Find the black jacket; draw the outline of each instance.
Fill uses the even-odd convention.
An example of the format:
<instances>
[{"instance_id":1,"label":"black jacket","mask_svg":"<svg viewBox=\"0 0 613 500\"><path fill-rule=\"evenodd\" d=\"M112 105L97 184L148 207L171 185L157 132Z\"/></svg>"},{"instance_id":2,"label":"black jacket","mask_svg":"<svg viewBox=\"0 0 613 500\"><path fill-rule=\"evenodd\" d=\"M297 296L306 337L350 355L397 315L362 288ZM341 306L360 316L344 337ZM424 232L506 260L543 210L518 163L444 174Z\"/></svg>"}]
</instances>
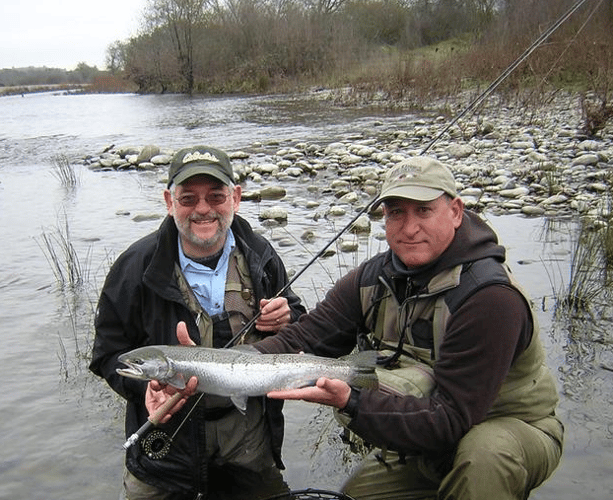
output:
<instances>
[{"instance_id":1,"label":"black jacket","mask_svg":"<svg viewBox=\"0 0 613 500\"><path fill-rule=\"evenodd\" d=\"M104 378L114 390L127 400L125 424L126 436L130 436L147 420L148 414L144 404L146 382L120 376L115 370L122 365L116 360L120 354L144 345L177 344L176 325L180 320L186 323L192 339L199 345L199 332L192 314L188 310L173 274L174 265L178 260L178 234L174 221L168 216L158 230L137 241L121 254L108 273L99 301L95 321L96 332L90 368L94 373ZM132 446L128 451L126 462L128 469L140 479L170 491L190 489L194 483L199 461L197 418L190 418L173 441L172 449L165 459L152 461L143 454L140 446ZM280 258L267 240L253 232L249 224L239 216L235 216L231 227L237 244L247 261L253 283L256 305L261 298L271 298L288 282L286 270ZM282 468L280 457L283 434L282 404L269 400L267 406L272 438L272 447L278 466ZM289 289L284 293L292 312L292 321L296 320L305 310L296 295ZM172 434L191 405L187 405L165 425L168 434Z\"/></svg>"}]
</instances>

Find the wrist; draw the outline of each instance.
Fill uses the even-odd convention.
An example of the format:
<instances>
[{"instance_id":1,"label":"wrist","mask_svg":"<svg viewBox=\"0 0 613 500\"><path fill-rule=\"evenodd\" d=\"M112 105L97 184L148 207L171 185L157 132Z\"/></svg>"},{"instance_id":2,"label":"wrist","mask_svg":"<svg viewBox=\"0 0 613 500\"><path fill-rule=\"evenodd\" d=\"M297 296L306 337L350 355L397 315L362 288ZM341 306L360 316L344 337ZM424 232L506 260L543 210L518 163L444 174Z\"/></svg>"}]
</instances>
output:
<instances>
[{"instance_id":1,"label":"wrist","mask_svg":"<svg viewBox=\"0 0 613 500\"><path fill-rule=\"evenodd\" d=\"M340 410L341 413L353 419L357 414L359 402L360 394L360 389L353 387L351 387L351 391L349 395L349 398L345 407Z\"/></svg>"}]
</instances>

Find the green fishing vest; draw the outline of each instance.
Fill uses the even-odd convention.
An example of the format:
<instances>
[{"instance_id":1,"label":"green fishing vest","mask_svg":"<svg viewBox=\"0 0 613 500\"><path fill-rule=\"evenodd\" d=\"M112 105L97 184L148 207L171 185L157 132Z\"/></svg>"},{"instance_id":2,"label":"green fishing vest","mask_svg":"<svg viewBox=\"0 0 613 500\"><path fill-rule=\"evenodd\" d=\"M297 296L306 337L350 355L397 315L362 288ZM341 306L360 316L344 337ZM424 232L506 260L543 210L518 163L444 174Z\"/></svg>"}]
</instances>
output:
<instances>
[{"instance_id":1,"label":"green fishing vest","mask_svg":"<svg viewBox=\"0 0 613 500\"><path fill-rule=\"evenodd\" d=\"M394 352L400 340L400 325L404 325L405 343L397 362L389 368L377 368L381 391L402 395L428 397L435 388L433 367L438 355L449 318L475 290L493 284L500 284L511 287L521 293L529 307L532 316L533 332L531 341L526 349L514 362L487 417L512 416L528 422L535 421L553 413L558 400L557 392L553 378L546 364L545 356L539 335L538 322L527 295L516 282L506 266L492 259L484 259L464 266L460 265L442 272L431 280L423 293L407 299L400 305L386 283L382 279L378 284L361 289L362 309L365 313L370 342L375 345L386 355ZM419 348L413 345L416 328L431 328L432 349Z\"/></svg>"}]
</instances>

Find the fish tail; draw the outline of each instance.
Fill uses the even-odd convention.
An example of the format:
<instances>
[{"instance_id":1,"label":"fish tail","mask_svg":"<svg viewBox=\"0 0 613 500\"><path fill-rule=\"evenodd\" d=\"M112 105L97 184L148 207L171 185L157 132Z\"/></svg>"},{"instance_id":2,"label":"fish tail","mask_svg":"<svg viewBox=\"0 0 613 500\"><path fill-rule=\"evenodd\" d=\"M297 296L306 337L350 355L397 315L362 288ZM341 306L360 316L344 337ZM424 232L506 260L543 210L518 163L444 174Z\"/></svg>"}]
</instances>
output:
<instances>
[{"instance_id":1,"label":"fish tail","mask_svg":"<svg viewBox=\"0 0 613 500\"><path fill-rule=\"evenodd\" d=\"M378 388L378 378L375 371L377 355L377 351L373 350L369 350L365 351L360 351L350 356L350 359L355 363L356 371L351 381L352 384L363 388L374 389Z\"/></svg>"},{"instance_id":2,"label":"fish tail","mask_svg":"<svg viewBox=\"0 0 613 500\"><path fill-rule=\"evenodd\" d=\"M373 350L366 350L354 352L345 357L345 359L355 365L359 370L366 369L370 369L374 370L376 366L377 356L377 351Z\"/></svg>"},{"instance_id":3,"label":"fish tail","mask_svg":"<svg viewBox=\"0 0 613 500\"><path fill-rule=\"evenodd\" d=\"M351 384L365 389L378 389L379 386L377 374L373 368L371 372L366 372L358 371L352 379Z\"/></svg>"}]
</instances>

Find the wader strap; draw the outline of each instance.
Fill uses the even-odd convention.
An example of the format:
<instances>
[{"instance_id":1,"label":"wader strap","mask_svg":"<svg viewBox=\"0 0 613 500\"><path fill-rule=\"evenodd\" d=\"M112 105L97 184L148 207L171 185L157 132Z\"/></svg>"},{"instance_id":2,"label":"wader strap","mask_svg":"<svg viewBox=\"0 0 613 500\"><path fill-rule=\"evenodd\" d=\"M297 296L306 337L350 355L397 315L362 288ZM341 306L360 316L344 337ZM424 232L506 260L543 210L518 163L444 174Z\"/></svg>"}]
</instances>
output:
<instances>
[{"instance_id":1,"label":"wader strap","mask_svg":"<svg viewBox=\"0 0 613 500\"><path fill-rule=\"evenodd\" d=\"M206 347L213 347L213 326L212 322L203 320L205 317L208 318L208 314L204 311L187 280L178 263L175 263L174 272L179 288L183 296L186 305L190 311L195 317L195 321L200 334L200 345Z\"/></svg>"},{"instance_id":2,"label":"wader strap","mask_svg":"<svg viewBox=\"0 0 613 500\"><path fill-rule=\"evenodd\" d=\"M357 331L357 343L359 351L366 350L378 350L386 348L382 340L385 326L384 324L385 314L379 314L380 307L383 300L393 295L383 279L379 276L379 284L375 287L375 291L366 310L363 314L366 327Z\"/></svg>"},{"instance_id":3,"label":"wader strap","mask_svg":"<svg viewBox=\"0 0 613 500\"><path fill-rule=\"evenodd\" d=\"M433 333L433 342L432 359L435 360L439 358L439 354L440 346L443 340L445 327L448 314L448 310L445 301L445 296L440 296L436 302L432 321Z\"/></svg>"},{"instance_id":4,"label":"wader strap","mask_svg":"<svg viewBox=\"0 0 613 500\"><path fill-rule=\"evenodd\" d=\"M380 314L379 310L384 300L394 297L394 295L386 282L379 276L379 284L378 284L373 298L371 304L365 314L365 319L371 326L374 338L381 342L384 336L385 324L385 314Z\"/></svg>"},{"instance_id":5,"label":"wader strap","mask_svg":"<svg viewBox=\"0 0 613 500\"><path fill-rule=\"evenodd\" d=\"M213 327L214 334L213 339L213 348L222 348L232 339L233 335L231 329L228 312L224 311L223 312L210 317Z\"/></svg>"},{"instance_id":6,"label":"wader strap","mask_svg":"<svg viewBox=\"0 0 613 500\"><path fill-rule=\"evenodd\" d=\"M379 309L384 298L390 297L394 296L389 288L388 290L387 284L379 277L380 283L377 287L376 295L372 307L373 328L373 332L375 332L375 335L379 335L379 340L383 340L384 324L384 315L379 315Z\"/></svg>"},{"instance_id":7,"label":"wader strap","mask_svg":"<svg viewBox=\"0 0 613 500\"><path fill-rule=\"evenodd\" d=\"M246 260L242 252L235 248L231 253L229 261L226 281L224 310L228 312L228 317L233 336L241 330L248 321L252 319L255 313L260 308L257 304L252 281ZM247 335L236 343L250 343L260 339L260 336Z\"/></svg>"}]
</instances>

